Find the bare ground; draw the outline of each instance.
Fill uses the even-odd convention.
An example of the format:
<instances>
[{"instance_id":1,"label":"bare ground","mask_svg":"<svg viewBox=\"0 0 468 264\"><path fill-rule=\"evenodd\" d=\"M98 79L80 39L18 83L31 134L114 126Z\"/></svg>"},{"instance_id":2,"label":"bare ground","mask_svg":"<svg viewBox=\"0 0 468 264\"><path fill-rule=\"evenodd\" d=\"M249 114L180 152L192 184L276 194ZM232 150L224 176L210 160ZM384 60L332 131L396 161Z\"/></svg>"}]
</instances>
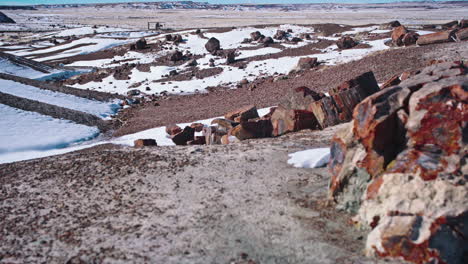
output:
<instances>
[{"instance_id":1,"label":"bare ground","mask_svg":"<svg viewBox=\"0 0 468 264\"><path fill-rule=\"evenodd\" d=\"M227 146L158 147L141 149L108 145L54 157L9 164L0 165L0 238L0 263L385 263L363 257L362 252L365 234L349 225L349 216L339 212L324 203L329 176L325 168L313 170L294 168L286 163L288 153L310 147L325 146L336 129L336 127L321 131L304 131L273 139L253 140Z\"/></svg>"}]
</instances>

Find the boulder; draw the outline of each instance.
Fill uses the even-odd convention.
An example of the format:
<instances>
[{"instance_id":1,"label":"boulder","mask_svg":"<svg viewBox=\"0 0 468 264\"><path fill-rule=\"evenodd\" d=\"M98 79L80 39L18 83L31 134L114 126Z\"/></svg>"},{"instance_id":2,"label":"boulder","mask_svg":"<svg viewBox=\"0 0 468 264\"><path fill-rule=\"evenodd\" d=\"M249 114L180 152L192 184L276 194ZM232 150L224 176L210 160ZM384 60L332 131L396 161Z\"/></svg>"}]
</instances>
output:
<instances>
[{"instance_id":1,"label":"boulder","mask_svg":"<svg viewBox=\"0 0 468 264\"><path fill-rule=\"evenodd\" d=\"M468 115L468 79L466 67L460 63L438 63L425 68L406 79L396 86L389 87L368 97L355 107L353 115L353 121L345 125L335 136L332 141L329 169L332 175L329 190L329 198L335 201L338 207L350 211L357 216L352 219L362 226L371 229L366 241L366 255L403 259L413 263L465 263L468 250L466 239L468 232L466 225L468 221L468 191L466 184L468 172L467 159L466 134Z\"/></svg>"},{"instance_id":2,"label":"boulder","mask_svg":"<svg viewBox=\"0 0 468 264\"><path fill-rule=\"evenodd\" d=\"M457 27L459 23L457 20L453 20L455 21L451 21L447 23L441 25L442 29L453 29Z\"/></svg>"},{"instance_id":3,"label":"boulder","mask_svg":"<svg viewBox=\"0 0 468 264\"><path fill-rule=\"evenodd\" d=\"M226 133L233 128L240 124L237 122L235 122L231 120L220 118L216 118L210 123L213 125L218 125L218 130L224 131Z\"/></svg>"},{"instance_id":4,"label":"boulder","mask_svg":"<svg viewBox=\"0 0 468 264\"><path fill-rule=\"evenodd\" d=\"M261 39L261 42L264 44L273 44L274 42L273 38L269 37L265 37Z\"/></svg>"},{"instance_id":5,"label":"boulder","mask_svg":"<svg viewBox=\"0 0 468 264\"><path fill-rule=\"evenodd\" d=\"M257 108L253 105L248 105L250 106L246 106L225 114L225 119L231 120L236 122L240 122L249 120L250 119L254 119L259 117L257 110Z\"/></svg>"},{"instance_id":6,"label":"boulder","mask_svg":"<svg viewBox=\"0 0 468 264\"><path fill-rule=\"evenodd\" d=\"M244 38L242 42L240 43L245 44L253 42L252 41L252 39L248 38Z\"/></svg>"},{"instance_id":7,"label":"boulder","mask_svg":"<svg viewBox=\"0 0 468 264\"><path fill-rule=\"evenodd\" d=\"M204 124L200 123L192 123L190 126L190 127L195 129L195 132L201 132L203 130L204 126Z\"/></svg>"},{"instance_id":8,"label":"boulder","mask_svg":"<svg viewBox=\"0 0 468 264\"><path fill-rule=\"evenodd\" d=\"M298 43L296 42L300 42L303 40L301 38L297 37L293 37L291 40L291 42Z\"/></svg>"},{"instance_id":9,"label":"boulder","mask_svg":"<svg viewBox=\"0 0 468 264\"><path fill-rule=\"evenodd\" d=\"M265 37L266 36L264 36L258 31L254 32L253 32L249 35L251 36L251 40L256 41L257 41Z\"/></svg>"},{"instance_id":10,"label":"boulder","mask_svg":"<svg viewBox=\"0 0 468 264\"><path fill-rule=\"evenodd\" d=\"M166 133L171 136L173 136L181 132L182 132L182 128L181 128L178 126L174 124L172 125L170 125L166 126Z\"/></svg>"},{"instance_id":11,"label":"boulder","mask_svg":"<svg viewBox=\"0 0 468 264\"><path fill-rule=\"evenodd\" d=\"M172 136L172 141L177 145L187 145L188 142L194 140L195 129L191 127L187 126L182 130L182 131Z\"/></svg>"},{"instance_id":12,"label":"boulder","mask_svg":"<svg viewBox=\"0 0 468 264\"><path fill-rule=\"evenodd\" d=\"M283 108L292 109L305 110L310 109L310 105L314 102L318 101L325 97L324 93L319 93L312 90L305 86L301 86L290 90L286 95L286 99L279 105L285 107Z\"/></svg>"},{"instance_id":13,"label":"boulder","mask_svg":"<svg viewBox=\"0 0 468 264\"><path fill-rule=\"evenodd\" d=\"M468 39L468 28L464 28L459 30L458 30L455 35L456 36L456 40L459 41L460 41Z\"/></svg>"},{"instance_id":14,"label":"boulder","mask_svg":"<svg viewBox=\"0 0 468 264\"><path fill-rule=\"evenodd\" d=\"M439 32L423 35L419 37L416 43L419 45L426 45L439 43L450 42L454 40L455 36L455 30L449 30L445 31Z\"/></svg>"},{"instance_id":15,"label":"boulder","mask_svg":"<svg viewBox=\"0 0 468 264\"><path fill-rule=\"evenodd\" d=\"M316 57L312 57L310 58L300 58L296 67L295 68L296 71L301 70L305 70L310 69L318 65L318 60Z\"/></svg>"},{"instance_id":16,"label":"boulder","mask_svg":"<svg viewBox=\"0 0 468 264\"><path fill-rule=\"evenodd\" d=\"M251 119L247 121L242 122L237 126L230 130L228 134L236 137L237 139L242 140L256 138L263 138L272 136L272 130L273 130L271 121L268 119L262 119L259 118L255 119Z\"/></svg>"},{"instance_id":17,"label":"boulder","mask_svg":"<svg viewBox=\"0 0 468 264\"><path fill-rule=\"evenodd\" d=\"M165 40L168 41L172 41L173 37L174 36L170 34L166 34L168 35L165 35Z\"/></svg>"},{"instance_id":18,"label":"boulder","mask_svg":"<svg viewBox=\"0 0 468 264\"><path fill-rule=\"evenodd\" d=\"M410 33L405 34L402 39L401 41L404 46L408 46L416 44L417 41L420 35L414 32L408 32Z\"/></svg>"},{"instance_id":19,"label":"boulder","mask_svg":"<svg viewBox=\"0 0 468 264\"><path fill-rule=\"evenodd\" d=\"M277 31L273 38L277 40L283 40L287 35L286 31L281 30L277 30Z\"/></svg>"},{"instance_id":20,"label":"boulder","mask_svg":"<svg viewBox=\"0 0 468 264\"><path fill-rule=\"evenodd\" d=\"M318 124L316 119L313 113L307 110L287 109L281 106L277 107L271 116L272 132L272 136L279 136L291 132L295 132L304 129L318 129Z\"/></svg>"},{"instance_id":21,"label":"boulder","mask_svg":"<svg viewBox=\"0 0 468 264\"><path fill-rule=\"evenodd\" d=\"M187 145L205 145L206 143L206 137L204 136L197 136L192 140L187 142Z\"/></svg>"},{"instance_id":22,"label":"boulder","mask_svg":"<svg viewBox=\"0 0 468 264\"><path fill-rule=\"evenodd\" d=\"M182 52L180 51L175 51L175 52L171 54L170 59L169 57L170 61L171 61L175 62L183 60L184 56Z\"/></svg>"},{"instance_id":23,"label":"boulder","mask_svg":"<svg viewBox=\"0 0 468 264\"><path fill-rule=\"evenodd\" d=\"M352 48L358 44L358 43L355 42L354 39L348 36L343 36L345 37L341 37L336 43L339 49L348 49Z\"/></svg>"},{"instance_id":24,"label":"boulder","mask_svg":"<svg viewBox=\"0 0 468 264\"><path fill-rule=\"evenodd\" d=\"M203 136L205 137L205 141L207 145L221 144L221 138L228 133L225 130L219 129L215 126L207 126L203 128Z\"/></svg>"},{"instance_id":25,"label":"boulder","mask_svg":"<svg viewBox=\"0 0 468 264\"><path fill-rule=\"evenodd\" d=\"M0 23L16 23L15 21L6 15L2 12L0 12Z\"/></svg>"},{"instance_id":26,"label":"boulder","mask_svg":"<svg viewBox=\"0 0 468 264\"><path fill-rule=\"evenodd\" d=\"M172 41L177 44L182 42L183 40L182 36L179 34L174 35L172 37Z\"/></svg>"},{"instance_id":27,"label":"boulder","mask_svg":"<svg viewBox=\"0 0 468 264\"><path fill-rule=\"evenodd\" d=\"M157 146L157 144L155 140L153 139L138 139L134 141L134 147L139 148L141 148L147 146Z\"/></svg>"},{"instance_id":28,"label":"boulder","mask_svg":"<svg viewBox=\"0 0 468 264\"><path fill-rule=\"evenodd\" d=\"M191 67L197 66L198 65L198 61L197 63L196 59L193 59L189 61L187 65Z\"/></svg>"},{"instance_id":29,"label":"boulder","mask_svg":"<svg viewBox=\"0 0 468 264\"><path fill-rule=\"evenodd\" d=\"M402 38L408 33L408 31L405 26L401 26L394 28L391 35L393 45L402 46L403 44Z\"/></svg>"},{"instance_id":30,"label":"boulder","mask_svg":"<svg viewBox=\"0 0 468 264\"><path fill-rule=\"evenodd\" d=\"M463 19L459 21L459 23L458 27L462 29L463 28L464 28L468 27L468 19Z\"/></svg>"},{"instance_id":31,"label":"boulder","mask_svg":"<svg viewBox=\"0 0 468 264\"><path fill-rule=\"evenodd\" d=\"M145 49L147 47L147 43L145 38L142 38L138 40L135 44L136 49L139 50Z\"/></svg>"},{"instance_id":32,"label":"boulder","mask_svg":"<svg viewBox=\"0 0 468 264\"><path fill-rule=\"evenodd\" d=\"M211 53L213 53L219 50L220 50L220 44L219 40L213 37L208 40L208 41L205 45L206 50Z\"/></svg>"}]
</instances>

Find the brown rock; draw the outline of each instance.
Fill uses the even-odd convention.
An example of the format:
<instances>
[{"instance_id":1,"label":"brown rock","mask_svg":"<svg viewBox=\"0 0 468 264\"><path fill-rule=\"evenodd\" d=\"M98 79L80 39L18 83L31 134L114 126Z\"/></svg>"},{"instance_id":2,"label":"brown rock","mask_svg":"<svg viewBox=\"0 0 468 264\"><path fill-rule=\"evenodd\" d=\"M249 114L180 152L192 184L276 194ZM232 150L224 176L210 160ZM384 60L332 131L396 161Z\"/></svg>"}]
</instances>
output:
<instances>
[{"instance_id":1,"label":"brown rock","mask_svg":"<svg viewBox=\"0 0 468 264\"><path fill-rule=\"evenodd\" d=\"M195 139L187 142L188 145L205 145L206 143L206 137L204 136L196 136Z\"/></svg>"},{"instance_id":2,"label":"brown rock","mask_svg":"<svg viewBox=\"0 0 468 264\"><path fill-rule=\"evenodd\" d=\"M194 140L194 137L195 129L188 126L186 126L183 130L183 131L178 133L173 136L172 137L172 141L177 145L187 145L188 142Z\"/></svg>"},{"instance_id":3,"label":"brown rock","mask_svg":"<svg viewBox=\"0 0 468 264\"><path fill-rule=\"evenodd\" d=\"M382 29L393 29L393 28L401 26L400 22L395 20L396 21L391 21L387 23L383 24L378 28Z\"/></svg>"},{"instance_id":4,"label":"brown rock","mask_svg":"<svg viewBox=\"0 0 468 264\"><path fill-rule=\"evenodd\" d=\"M455 35L458 42L459 41L460 41L468 39L468 28L465 28L458 30Z\"/></svg>"},{"instance_id":5,"label":"brown rock","mask_svg":"<svg viewBox=\"0 0 468 264\"><path fill-rule=\"evenodd\" d=\"M221 144L221 139L225 134L226 136L227 132L223 130L218 129L218 127L214 126L207 126L203 128L203 136L205 137L205 141L207 145Z\"/></svg>"},{"instance_id":6,"label":"brown rock","mask_svg":"<svg viewBox=\"0 0 468 264\"><path fill-rule=\"evenodd\" d=\"M402 43L404 46L408 46L416 44L417 41L420 35L414 32L410 32L406 34L405 34L402 39Z\"/></svg>"},{"instance_id":7,"label":"brown rock","mask_svg":"<svg viewBox=\"0 0 468 264\"><path fill-rule=\"evenodd\" d=\"M236 55L234 50L229 52L228 52L226 56L226 62L227 64L231 64L235 62L235 57Z\"/></svg>"},{"instance_id":8,"label":"brown rock","mask_svg":"<svg viewBox=\"0 0 468 264\"><path fill-rule=\"evenodd\" d=\"M316 57L312 57L310 58L300 58L296 67L296 70L305 70L310 69L318 65L318 60Z\"/></svg>"},{"instance_id":9,"label":"brown rock","mask_svg":"<svg viewBox=\"0 0 468 264\"><path fill-rule=\"evenodd\" d=\"M172 38L172 41L177 44L177 43L181 43L183 40L182 36L180 34L176 34L178 35L174 35Z\"/></svg>"},{"instance_id":10,"label":"brown rock","mask_svg":"<svg viewBox=\"0 0 468 264\"><path fill-rule=\"evenodd\" d=\"M318 93L314 91L309 89L308 87L303 86L297 88L291 89L286 96L286 100L283 101L280 105L287 109L292 109L305 110L309 109L310 104L321 99L326 96L322 93Z\"/></svg>"},{"instance_id":11,"label":"brown rock","mask_svg":"<svg viewBox=\"0 0 468 264\"><path fill-rule=\"evenodd\" d=\"M205 45L206 50L211 53L213 53L219 50L220 50L220 44L219 40L213 37L208 40L208 41Z\"/></svg>"},{"instance_id":12,"label":"brown rock","mask_svg":"<svg viewBox=\"0 0 468 264\"><path fill-rule=\"evenodd\" d=\"M299 37L302 39L311 40L312 39L310 34L306 33L301 33Z\"/></svg>"},{"instance_id":13,"label":"brown rock","mask_svg":"<svg viewBox=\"0 0 468 264\"><path fill-rule=\"evenodd\" d=\"M381 89L383 89L393 86L397 85L401 82L400 77L400 75L396 75L392 77L385 82L381 87Z\"/></svg>"},{"instance_id":14,"label":"brown rock","mask_svg":"<svg viewBox=\"0 0 468 264\"><path fill-rule=\"evenodd\" d=\"M259 116L256 107L253 105L249 105L228 113L224 116L225 118L226 119L238 122L246 121L250 119L258 118Z\"/></svg>"},{"instance_id":15,"label":"brown rock","mask_svg":"<svg viewBox=\"0 0 468 264\"><path fill-rule=\"evenodd\" d=\"M183 56L184 57L182 52L180 51L175 51L170 57L170 61L171 61L175 62L183 60Z\"/></svg>"},{"instance_id":16,"label":"brown rock","mask_svg":"<svg viewBox=\"0 0 468 264\"><path fill-rule=\"evenodd\" d=\"M439 43L450 42L454 40L455 34L455 30L449 30L447 31L438 32L434 33L420 36L417 41L416 43L419 45L426 45Z\"/></svg>"},{"instance_id":17,"label":"brown rock","mask_svg":"<svg viewBox=\"0 0 468 264\"><path fill-rule=\"evenodd\" d=\"M304 129L317 129L318 125L317 121L313 113L305 110L296 110L288 109L281 107L276 108L271 117L272 129L273 127L272 136L279 136L285 134L289 132L293 132L298 131Z\"/></svg>"},{"instance_id":18,"label":"brown rock","mask_svg":"<svg viewBox=\"0 0 468 264\"><path fill-rule=\"evenodd\" d=\"M391 35L392 41L395 45L399 46L403 45L403 41L402 40L406 33L407 35L408 31L405 26L400 26L395 28L394 28L392 33Z\"/></svg>"},{"instance_id":19,"label":"brown rock","mask_svg":"<svg viewBox=\"0 0 468 264\"><path fill-rule=\"evenodd\" d=\"M459 22L455 20L450 22L449 22L442 25L442 29L453 29L457 27L459 23L457 23Z\"/></svg>"},{"instance_id":20,"label":"brown rock","mask_svg":"<svg viewBox=\"0 0 468 264\"><path fill-rule=\"evenodd\" d=\"M348 49L352 48L358 44L358 43L354 41L354 39L348 36L343 36L345 37L341 37L336 43L339 49Z\"/></svg>"},{"instance_id":21,"label":"brown rock","mask_svg":"<svg viewBox=\"0 0 468 264\"><path fill-rule=\"evenodd\" d=\"M141 148L145 146L157 146L157 144L155 140L153 139L138 139L134 141L134 147L139 148Z\"/></svg>"},{"instance_id":22,"label":"brown rock","mask_svg":"<svg viewBox=\"0 0 468 264\"><path fill-rule=\"evenodd\" d=\"M459 28L467 28L468 26L468 19L463 19L459 21Z\"/></svg>"},{"instance_id":23,"label":"brown rock","mask_svg":"<svg viewBox=\"0 0 468 264\"><path fill-rule=\"evenodd\" d=\"M179 133L182 132L182 128L181 128L178 126L174 124L172 125L170 125L166 126L166 133L171 136L175 136L174 135Z\"/></svg>"},{"instance_id":24,"label":"brown rock","mask_svg":"<svg viewBox=\"0 0 468 264\"><path fill-rule=\"evenodd\" d=\"M204 126L204 124L200 123L192 123L190 126L190 127L195 129L195 132L201 132L203 130Z\"/></svg>"},{"instance_id":25,"label":"brown rock","mask_svg":"<svg viewBox=\"0 0 468 264\"><path fill-rule=\"evenodd\" d=\"M264 38L260 41L264 44L273 44L274 42L273 38L269 37L266 37Z\"/></svg>"},{"instance_id":26,"label":"brown rock","mask_svg":"<svg viewBox=\"0 0 468 264\"><path fill-rule=\"evenodd\" d=\"M277 31L273 38L277 40L283 40L286 36L287 35L286 31L281 30L277 30Z\"/></svg>"},{"instance_id":27,"label":"brown rock","mask_svg":"<svg viewBox=\"0 0 468 264\"><path fill-rule=\"evenodd\" d=\"M239 125L235 127L231 130L229 134L236 137L237 139L242 140L254 138L260 138L271 137L272 133L272 122L268 119L260 119L256 118L258 119L253 119L243 122Z\"/></svg>"},{"instance_id":28,"label":"brown rock","mask_svg":"<svg viewBox=\"0 0 468 264\"><path fill-rule=\"evenodd\" d=\"M213 125L218 125L218 130L222 130L226 132L226 133L231 129L240 124L237 122L235 122L231 120L219 118L215 119L210 123Z\"/></svg>"},{"instance_id":29,"label":"brown rock","mask_svg":"<svg viewBox=\"0 0 468 264\"><path fill-rule=\"evenodd\" d=\"M380 90L377 81L374 76L373 72L370 71L362 74L350 80L344 82L337 87L331 90L330 93L332 95L338 93L342 91L353 89L357 89L361 90L364 96L368 96Z\"/></svg>"},{"instance_id":30,"label":"brown rock","mask_svg":"<svg viewBox=\"0 0 468 264\"><path fill-rule=\"evenodd\" d=\"M261 39L265 37L258 31L254 32L253 31L250 35L252 40L255 41L259 41L257 40Z\"/></svg>"}]
</instances>

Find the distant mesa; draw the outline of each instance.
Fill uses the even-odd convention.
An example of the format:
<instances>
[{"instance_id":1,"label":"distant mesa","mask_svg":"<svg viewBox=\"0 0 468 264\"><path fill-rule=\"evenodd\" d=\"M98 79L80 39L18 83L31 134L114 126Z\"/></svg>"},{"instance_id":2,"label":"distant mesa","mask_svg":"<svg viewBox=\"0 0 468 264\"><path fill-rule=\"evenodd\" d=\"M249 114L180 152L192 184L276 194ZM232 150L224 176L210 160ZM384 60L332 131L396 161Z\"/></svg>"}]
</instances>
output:
<instances>
[{"instance_id":1,"label":"distant mesa","mask_svg":"<svg viewBox=\"0 0 468 264\"><path fill-rule=\"evenodd\" d=\"M0 5L0 10L38 10L32 6L21 6L5 5Z\"/></svg>"},{"instance_id":2,"label":"distant mesa","mask_svg":"<svg viewBox=\"0 0 468 264\"><path fill-rule=\"evenodd\" d=\"M4 14L5 13L0 12L0 23L16 23L15 21Z\"/></svg>"}]
</instances>

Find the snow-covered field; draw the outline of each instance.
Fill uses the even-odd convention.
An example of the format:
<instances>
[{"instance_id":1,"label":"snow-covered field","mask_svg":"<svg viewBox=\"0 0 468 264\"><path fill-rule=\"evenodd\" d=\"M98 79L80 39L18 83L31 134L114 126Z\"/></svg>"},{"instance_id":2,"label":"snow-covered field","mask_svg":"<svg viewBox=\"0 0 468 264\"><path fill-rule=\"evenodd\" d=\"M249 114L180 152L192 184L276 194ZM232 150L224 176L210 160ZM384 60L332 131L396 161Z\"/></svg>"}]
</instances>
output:
<instances>
[{"instance_id":1,"label":"snow-covered field","mask_svg":"<svg viewBox=\"0 0 468 264\"><path fill-rule=\"evenodd\" d=\"M120 107L117 101L112 103L91 100L67 94L42 89L8 80L0 79L0 92L9 94L49 104L71 109L95 115L104 118L109 118L110 115L114 114Z\"/></svg>"},{"instance_id":2,"label":"snow-covered field","mask_svg":"<svg viewBox=\"0 0 468 264\"><path fill-rule=\"evenodd\" d=\"M38 157L34 155L25 155L24 152L49 153L48 151L60 148L65 148L75 143L88 140L94 138L99 134L99 130L95 127L91 127L74 123L69 121L54 118L36 113L21 110L0 104L0 111L1 115L0 122L0 157L0 163L10 162Z\"/></svg>"}]
</instances>

